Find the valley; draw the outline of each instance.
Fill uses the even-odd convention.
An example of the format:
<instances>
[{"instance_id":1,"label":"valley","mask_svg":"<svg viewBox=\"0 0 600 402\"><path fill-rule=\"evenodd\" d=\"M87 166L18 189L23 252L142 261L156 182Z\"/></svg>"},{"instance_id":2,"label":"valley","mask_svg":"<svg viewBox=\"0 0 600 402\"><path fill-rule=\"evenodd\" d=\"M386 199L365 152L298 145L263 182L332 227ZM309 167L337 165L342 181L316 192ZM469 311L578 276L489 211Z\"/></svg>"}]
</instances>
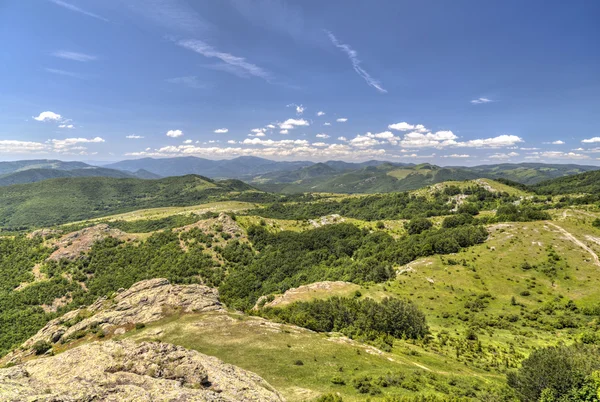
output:
<instances>
[{"instance_id":1,"label":"valley","mask_svg":"<svg viewBox=\"0 0 600 402\"><path fill-rule=\"evenodd\" d=\"M96 217L84 211L18 231L14 227L1 238L0 327L11 329L0 334L1 362L6 366L58 356L101 341L163 342L193 350L257 374L290 401L331 400L443 401L464 400L516 400L520 396L506 381L535 350L550 346L600 342L597 331L600 230L592 224L600 217L597 194L557 194L549 196L489 179L442 182L404 193L361 195L315 193L289 196L265 193L247 185L188 176L152 181L140 188L154 196L133 197L131 207L123 203L121 182L114 188L117 208L131 211ZM183 294L200 285L215 289L216 310L202 310L178 299L160 299L160 287L149 286L136 313L123 306L109 312L110 300L118 300L156 278L182 288ZM572 176L572 182L590 188L586 177ZM23 194L30 194L28 186L44 186L43 182L25 185ZM45 200L36 187L34 200ZM17 187L11 187L8 195L15 197Z\"/></svg>"}]
</instances>

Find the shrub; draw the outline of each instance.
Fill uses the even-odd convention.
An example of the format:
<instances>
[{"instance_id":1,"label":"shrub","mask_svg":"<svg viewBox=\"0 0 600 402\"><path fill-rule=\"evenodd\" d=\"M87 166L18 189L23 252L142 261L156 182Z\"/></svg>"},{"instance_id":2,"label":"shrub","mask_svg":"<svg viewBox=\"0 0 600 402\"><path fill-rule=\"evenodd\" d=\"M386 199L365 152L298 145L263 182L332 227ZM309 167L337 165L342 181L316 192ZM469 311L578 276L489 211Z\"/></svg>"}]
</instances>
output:
<instances>
[{"instance_id":1,"label":"shrub","mask_svg":"<svg viewBox=\"0 0 600 402\"><path fill-rule=\"evenodd\" d=\"M509 372L507 376L508 385L516 391L522 401L538 401L544 391L546 395L567 395L575 388L579 388L584 384L585 378L600 368L600 347L582 344L576 344L569 346L549 347L536 350L526 359L522 362L522 366L519 370Z\"/></svg>"},{"instance_id":2,"label":"shrub","mask_svg":"<svg viewBox=\"0 0 600 402\"><path fill-rule=\"evenodd\" d=\"M431 221L425 218L415 218L406 223L405 224L405 228L409 235L419 234L433 227L433 225Z\"/></svg>"},{"instance_id":3,"label":"shrub","mask_svg":"<svg viewBox=\"0 0 600 402\"><path fill-rule=\"evenodd\" d=\"M35 353L37 355L41 355L43 354L52 348L52 346L49 342L45 341L37 341L32 347L32 349Z\"/></svg>"}]
</instances>

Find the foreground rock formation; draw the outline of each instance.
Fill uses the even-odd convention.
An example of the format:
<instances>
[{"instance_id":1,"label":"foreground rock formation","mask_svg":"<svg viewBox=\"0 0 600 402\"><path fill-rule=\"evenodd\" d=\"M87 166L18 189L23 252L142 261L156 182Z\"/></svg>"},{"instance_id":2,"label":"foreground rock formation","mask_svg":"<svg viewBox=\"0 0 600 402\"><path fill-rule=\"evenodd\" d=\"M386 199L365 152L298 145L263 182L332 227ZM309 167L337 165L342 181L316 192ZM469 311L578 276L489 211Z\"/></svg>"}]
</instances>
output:
<instances>
[{"instance_id":1,"label":"foreground rock formation","mask_svg":"<svg viewBox=\"0 0 600 402\"><path fill-rule=\"evenodd\" d=\"M281 395L259 376L195 351L164 343L135 343L131 341L107 341L87 344L67 351L59 355L31 360L20 365L0 370L0 401L45 401L49 402L88 401L283 401Z\"/></svg>"},{"instance_id":2,"label":"foreground rock formation","mask_svg":"<svg viewBox=\"0 0 600 402\"><path fill-rule=\"evenodd\" d=\"M78 338L86 332L102 333L104 335L123 333L134 328L136 324L145 324L159 320L177 312L192 313L223 310L216 289L200 285L171 285L167 279L158 278L137 282L130 289L119 292L113 299L101 298L89 307L72 311L56 319L50 321L35 335L28 340L19 348L1 360L5 363L16 363L34 354L32 347L37 343L42 342L50 344L65 343L72 339Z\"/></svg>"}]
</instances>

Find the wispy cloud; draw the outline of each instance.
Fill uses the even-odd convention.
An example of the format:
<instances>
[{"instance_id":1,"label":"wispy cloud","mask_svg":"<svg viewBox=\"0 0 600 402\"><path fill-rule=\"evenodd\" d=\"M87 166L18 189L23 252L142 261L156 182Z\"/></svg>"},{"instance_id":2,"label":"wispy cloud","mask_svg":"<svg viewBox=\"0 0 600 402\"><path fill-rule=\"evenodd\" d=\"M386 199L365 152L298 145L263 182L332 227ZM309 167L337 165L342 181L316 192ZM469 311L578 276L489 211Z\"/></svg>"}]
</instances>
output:
<instances>
[{"instance_id":1,"label":"wispy cloud","mask_svg":"<svg viewBox=\"0 0 600 402\"><path fill-rule=\"evenodd\" d=\"M215 58L221 60L223 64L220 63L209 67L222 70L243 77L255 76L264 79L268 81L272 78L269 72L258 66L247 61L245 58L232 55L232 54L219 51L201 40L178 40L177 45L200 54L208 58Z\"/></svg>"},{"instance_id":2,"label":"wispy cloud","mask_svg":"<svg viewBox=\"0 0 600 402\"><path fill-rule=\"evenodd\" d=\"M45 68L46 72L58 75L66 76L74 78L83 79L87 78L83 75L78 73L57 69L51 68Z\"/></svg>"},{"instance_id":3,"label":"wispy cloud","mask_svg":"<svg viewBox=\"0 0 600 402\"><path fill-rule=\"evenodd\" d=\"M61 0L48 0L55 4L62 7L67 9L96 19L101 20L105 22L109 22L109 20L97 14L87 11L76 6L72 4L65 2Z\"/></svg>"},{"instance_id":4,"label":"wispy cloud","mask_svg":"<svg viewBox=\"0 0 600 402\"><path fill-rule=\"evenodd\" d=\"M229 130L226 128L222 128L214 130L214 133L221 134L228 133Z\"/></svg>"},{"instance_id":5,"label":"wispy cloud","mask_svg":"<svg viewBox=\"0 0 600 402\"><path fill-rule=\"evenodd\" d=\"M206 88L206 85L200 82L196 76L186 76L182 77L178 77L167 79L166 81L170 83L182 85L195 89L201 89Z\"/></svg>"},{"instance_id":6,"label":"wispy cloud","mask_svg":"<svg viewBox=\"0 0 600 402\"><path fill-rule=\"evenodd\" d=\"M133 134L132 135L128 135L127 134L126 139L142 139L145 137L143 136Z\"/></svg>"},{"instance_id":7,"label":"wispy cloud","mask_svg":"<svg viewBox=\"0 0 600 402\"><path fill-rule=\"evenodd\" d=\"M185 1L177 0L128 0L125 4L133 11L141 15L156 24L171 31L184 31L190 33L195 33L207 30L211 28L211 24L200 15L189 5Z\"/></svg>"},{"instance_id":8,"label":"wispy cloud","mask_svg":"<svg viewBox=\"0 0 600 402\"><path fill-rule=\"evenodd\" d=\"M493 100L483 97L482 97L469 101L473 104L483 104L487 103L494 102Z\"/></svg>"},{"instance_id":9,"label":"wispy cloud","mask_svg":"<svg viewBox=\"0 0 600 402\"><path fill-rule=\"evenodd\" d=\"M348 118L339 118L335 120L338 122L347 122L348 120Z\"/></svg>"},{"instance_id":10,"label":"wispy cloud","mask_svg":"<svg viewBox=\"0 0 600 402\"><path fill-rule=\"evenodd\" d=\"M51 54L55 57L56 57L74 61L85 62L96 60L98 58L95 56L77 52L65 51L58 51Z\"/></svg>"},{"instance_id":11,"label":"wispy cloud","mask_svg":"<svg viewBox=\"0 0 600 402\"><path fill-rule=\"evenodd\" d=\"M346 53L351 62L356 73L360 76L371 86L383 93L387 93L387 91L381 86L380 82L372 77L360 66L361 62L358 58L358 55L356 51L352 49L349 45L341 43L338 40L331 31L325 31L330 39L334 45Z\"/></svg>"}]
</instances>

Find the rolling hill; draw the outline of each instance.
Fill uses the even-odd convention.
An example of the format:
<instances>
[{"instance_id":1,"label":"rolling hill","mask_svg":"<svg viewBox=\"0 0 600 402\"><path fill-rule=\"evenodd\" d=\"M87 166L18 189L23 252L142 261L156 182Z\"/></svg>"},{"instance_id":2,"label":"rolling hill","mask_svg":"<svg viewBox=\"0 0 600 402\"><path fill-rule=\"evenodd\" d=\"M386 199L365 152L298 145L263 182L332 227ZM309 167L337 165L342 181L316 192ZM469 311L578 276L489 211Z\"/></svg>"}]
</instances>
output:
<instances>
[{"instance_id":1,"label":"rolling hill","mask_svg":"<svg viewBox=\"0 0 600 402\"><path fill-rule=\"evenodd\" d=\"M596 195L600 194L600 171L592 171L584 173L552 179L553 180L544 181L532 187L533 190L541 194L563 194L586 193Z\"/></svg>"},{"instance_id":2,"label":"rolling hill","mask_svg":"<svg viewBox=\"0 0 600 402\"><path fill-rule=\"evenodd\" d=\"M503 164L474 166L467 169L483 177L494 179L502 178L529 185L536 184L543 181L559 177L567 176L600 169L600 166L591 166L571 164L555 164L533 163L520 163L516 164Z\"/></svg>"},{"instance_id":3,"label":"rolling hill","mask_svg":"<svg viewBox=\"0 0 600 402\"><path fill-rule=\"evenodd\" d=\"M32 168L25 170L21 170L0 176L0 186L6 186L10 185L32 183L50 179L59 178L90 177L130 178L157 179L159 176L146 171L140 170L134 173L130 173L118 170L96 167L86 167L84 168L76 168L68 170L62 170L51 168Z\"/></svg>"},{"instance_id":4,"label":"rolling hill","mask_svg":"<svg viewBox=\"0 0 600 402\"><path fill-rule=\"evenodd\" d=\"M217 182L205 177L194 175L183 176L154 180L135 179L129 178L122 179L103 177L83 177L50 179L35 183L6 186L0 189L0 227L11 228L50 226L66 222L102 216L120 211L124 212L134 209L167 206L181 206L197 204L221 197L233 192L255 191L251 186L236 180L228 180L224 182Z\"/></svg>"},{"instance_id":5,"label":"rolling hill","mask_svg":"<svg viewBox=\"0 0 600 402\"><path fill-rule=\"evenodd\" d=\"M30 169L44 169L67 170L90 168L92 166L82 162L72 161L74 162L55 160L49 160L44 159L40 160L25 160L5 162L0 162L0 175L4 175Z\"/></svg>"},{"instance_id":6,"label":"rolling hill","mask_svg":"<svg viewBox=\"0 0 600 402\"><path fill-rule=\"evenodd\" d=\"M382 163L375 166L369 166L358 169L342 170L335 169L327 164L317 164L295 171L256 177L251 183L263 190L287 193L308 192L368 193L377 193L412 190L429 185L446 181L458 181L474 179L480 176L467 170L456 168L443 168L438 166L427 164L412 166Z\"/></svg>"}]
</instances>

